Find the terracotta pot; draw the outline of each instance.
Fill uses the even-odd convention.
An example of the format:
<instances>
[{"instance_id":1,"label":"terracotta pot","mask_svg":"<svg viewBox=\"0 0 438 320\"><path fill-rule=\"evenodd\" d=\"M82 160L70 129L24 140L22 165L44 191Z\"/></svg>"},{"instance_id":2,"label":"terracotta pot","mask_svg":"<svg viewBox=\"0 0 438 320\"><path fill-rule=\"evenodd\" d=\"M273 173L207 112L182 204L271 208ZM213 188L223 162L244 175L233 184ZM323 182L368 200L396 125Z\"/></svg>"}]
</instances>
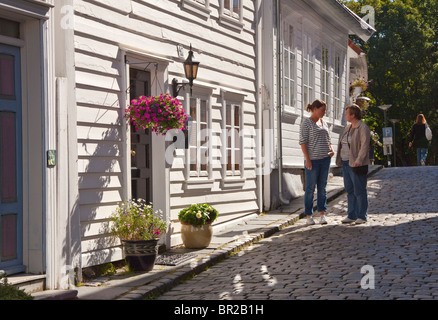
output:
<instances>
[{"instance_id":1,"label":"terracotta pot","mask_svg":"<svg viewBox=\"0 0 438 320\"><path fill-rule=\"evenodd\" d=\"M123 248L125 259L131 270L136 271L151 271L154 266L158 251L158 238L153 240L122 240Z\"/></svg>"},{"instance_id":2,"label":"terracotta pot","mask_svg":"<svg viewBox=\"0 0 438 320\"><path fill-rule=\"evenodd\" d=\"M181 234L183 243L186 248L193 249L199 249L208 247L211 241L213 233L213 230L210 222L202 226L196 227L192 225L188 224L180 223L182 224L181 229Z\"/></svg>"}]
</instances>

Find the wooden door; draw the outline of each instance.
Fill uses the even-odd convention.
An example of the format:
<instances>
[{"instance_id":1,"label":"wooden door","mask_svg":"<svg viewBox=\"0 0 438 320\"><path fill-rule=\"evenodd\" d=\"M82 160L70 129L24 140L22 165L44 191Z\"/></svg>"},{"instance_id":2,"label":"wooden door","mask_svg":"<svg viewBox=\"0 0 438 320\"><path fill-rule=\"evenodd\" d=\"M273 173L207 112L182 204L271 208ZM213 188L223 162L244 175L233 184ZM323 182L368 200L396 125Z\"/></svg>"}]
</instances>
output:
<instances>
[{"instance_id":1,"label":"wooden door","mask_svg":"<svg viewBox=\"0 0 438 320\"><path fill-rule=\"evenodd\" d=\"M22 255L23 230L22 226L23 222L22 149L22 123L21 86L21 72L20 49L16 47L0 44L0 270L4 270L9 274L24 271Z\"/></svg>"},{"instance_id":2,"label":"wooden door","mask_svg":"<svg viewBox=\"0 0 438 320\"><path fill-rule=\"evenodd\" d=\"M143 130L135 131L135 128L131 124L131 183L132 191L131 198L136 199L141 198L146 200L147 203L152 202L152 147L151 134L150 130ZM142 95L149 96L151 91L151 72L130 68L130 100L135 99Z\"/></svg>"}]
</instances>

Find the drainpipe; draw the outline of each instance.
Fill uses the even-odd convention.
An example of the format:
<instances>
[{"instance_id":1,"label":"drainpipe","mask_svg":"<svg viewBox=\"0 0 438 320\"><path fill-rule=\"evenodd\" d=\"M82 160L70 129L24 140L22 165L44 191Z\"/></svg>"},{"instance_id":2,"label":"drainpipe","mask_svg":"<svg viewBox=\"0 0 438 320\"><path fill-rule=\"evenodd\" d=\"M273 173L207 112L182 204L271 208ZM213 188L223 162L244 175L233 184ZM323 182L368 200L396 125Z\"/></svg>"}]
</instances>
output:
<instances>
[{"instance_id":1,"label":"drainpipe","mask_svg":"<svg viewBox=\"0 0 438 320\"><path fill-rule=\"evenodd\" d=\"M277 133L278 145L277 152L278 174L278 193L279 199L281 204L289 204L290 202L283 198L282 191L282 184L283 162L282 125L282 106L281 85L282 81L281 76L281 47L280 32L281 28L280 13L280 0L276 0L276 15L277 47Z\"/></svg>"},{"instance_id":2,"label":"drainpipe","mask_svg":"<svg viewBox=\"0 0 438 320\"><path fill-rule=\"evenodd\" d=\"M262 154L263 144L262 140L263 118L263 107L261 95L258 90L261 90L262 78L262 64L263 60L262 41L263 13L262 4L262 0L256 0L256 15L255 15L257 23L256 26L256 41L255 43L257 56L256 65L257 63L256 74L256 96L257 116L257 120L256 129L260 133L255 137L257 137L256 146L258 146L257 150L256 158L258 163L260 167L260 171L257 175L257 194L259 210L260 214L264 210L263 203L263 181Z\"/></svg>"}]
</instances>

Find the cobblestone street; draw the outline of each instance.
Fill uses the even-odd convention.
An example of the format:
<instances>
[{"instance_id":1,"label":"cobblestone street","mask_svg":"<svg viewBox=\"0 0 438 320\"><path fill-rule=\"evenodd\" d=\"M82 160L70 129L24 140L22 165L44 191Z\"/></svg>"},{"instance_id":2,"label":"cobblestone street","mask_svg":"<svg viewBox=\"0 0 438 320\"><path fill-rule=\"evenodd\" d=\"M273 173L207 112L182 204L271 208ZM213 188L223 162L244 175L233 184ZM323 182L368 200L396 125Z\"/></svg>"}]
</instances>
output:
<instances>
[{"instance_id":1,"label":"cobblestone street","mask_svg":"<svg viewBox=\"0 0 438 320\"><path fill-rule=\"evenodd\" d=\"M328 225L307 226L303 219L291 226L221 262L159 297L159 300L232 300L343 299L438 299L438 167L409 167L383 169L369 179L368 186L369 202L369 222L362 225L345 225L340 222L346 215L346 193L329 203L327 217Z\"/></svg>"}]
</instances>

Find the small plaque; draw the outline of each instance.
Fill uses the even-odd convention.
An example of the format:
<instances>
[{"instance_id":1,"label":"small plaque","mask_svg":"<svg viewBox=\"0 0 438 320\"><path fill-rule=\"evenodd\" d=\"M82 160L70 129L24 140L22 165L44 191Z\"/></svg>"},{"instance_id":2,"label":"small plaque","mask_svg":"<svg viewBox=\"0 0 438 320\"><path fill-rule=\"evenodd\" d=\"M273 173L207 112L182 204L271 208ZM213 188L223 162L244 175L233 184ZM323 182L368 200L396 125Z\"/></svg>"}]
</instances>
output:
<instances>
[{"instance_id":1,"label":"small plaque","mask_svg":"<svg viewBox=\"0 0 438 320\"><path fill-rule=\"evenodd\" d=\"M48 167L52 167L56 166L56 160L57 162L56 155L56 150L48 150L47 153L47 165Z\"/></svg>"}]
</instances>

